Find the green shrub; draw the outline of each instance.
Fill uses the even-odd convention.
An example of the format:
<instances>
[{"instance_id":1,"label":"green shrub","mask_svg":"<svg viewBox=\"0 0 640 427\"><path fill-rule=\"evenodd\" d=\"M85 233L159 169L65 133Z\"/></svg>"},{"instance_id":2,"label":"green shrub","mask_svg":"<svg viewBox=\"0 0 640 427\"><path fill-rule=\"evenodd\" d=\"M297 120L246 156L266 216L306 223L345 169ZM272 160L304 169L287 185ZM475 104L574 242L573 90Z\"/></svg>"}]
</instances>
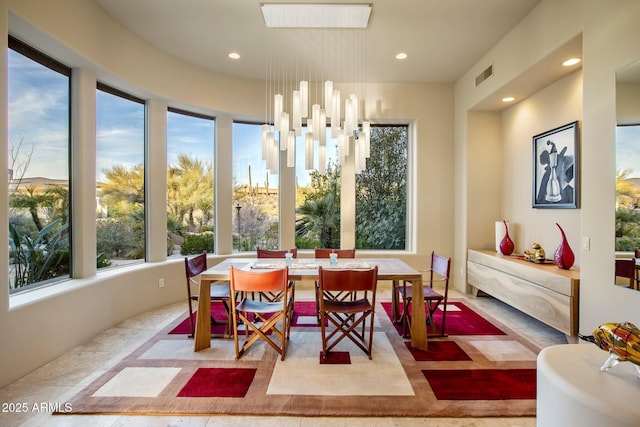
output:
<instances>
[{"instance_id":1,"label":"green shrub","mask_svg":"<svg viewBox=\"0 0 640 427\"><path fill-rule=\"evenodd\" d=\"M184 236L184 241L182 245L180 251L181 255L192 255L199 254L203 252L207 252L209 253L213 252L214 244L214 234L211 232L206 232L202 233L189 233Z\"/></svg>"},{"instance_id":2,"label":"green shrub","mask_svg":"<svg viewBox=\"0 0 640 427\"><path fill-rule=\"evenodd\" d=\"M296 247L300 249L311 249L318 248L322 247L320 240L309 237L296 237L295 242L296 240Z\"/></svg>"},{"instance_id":3,"label":"green shrub","mask_svg":"<svg viewBox=\"0 0 640 427\"><path fill-rule=\"evenodd\" d=\"M69 274L70 266L70 255L69 246L68 223L64 223L59 218L45 226L33 240L30 236L20 235L18 230L9 222L9 250L10 261L13 265L13 282L9 288L18 288Z\"/></svg>"}]
</instances>

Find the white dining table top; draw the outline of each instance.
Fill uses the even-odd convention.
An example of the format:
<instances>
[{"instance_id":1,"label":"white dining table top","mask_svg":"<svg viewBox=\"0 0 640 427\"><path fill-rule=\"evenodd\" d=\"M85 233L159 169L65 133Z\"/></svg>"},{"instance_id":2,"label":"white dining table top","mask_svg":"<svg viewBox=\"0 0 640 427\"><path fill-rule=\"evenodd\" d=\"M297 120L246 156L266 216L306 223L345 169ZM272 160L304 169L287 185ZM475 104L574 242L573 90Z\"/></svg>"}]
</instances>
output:
<instances>
[{"instance_id":1,"label":"white dining table top","mask_svg":"<svg viewBox=\"0 0 640 427\"><path fill-rule=\"evenodd\" d=\"M330 267L330 259L294 258L289 269L289 279L296 280L314 279L318 277L318 267L322 266L323 269L367 269L378 266L378 280L409 280L416 279L422 273L398 258L360 258L338 259L336 267ZM207 281L224 280L229 279L229 266L246 271L261 271L286 267L286 260L282 258L229 258L209 268L202 273L201 280Z\"/></svg>"}]
</instances>

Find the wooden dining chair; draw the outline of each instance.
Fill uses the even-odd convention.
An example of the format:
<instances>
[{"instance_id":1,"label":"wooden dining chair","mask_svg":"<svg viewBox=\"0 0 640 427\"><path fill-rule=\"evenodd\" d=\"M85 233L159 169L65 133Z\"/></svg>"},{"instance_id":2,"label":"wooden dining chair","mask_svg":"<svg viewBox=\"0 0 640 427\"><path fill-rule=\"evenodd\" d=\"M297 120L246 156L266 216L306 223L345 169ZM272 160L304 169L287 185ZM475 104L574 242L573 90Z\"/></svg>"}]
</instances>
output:
<instances>
[{"instance_id":1,"label":"wooden dining chair","mask_svg":"<svg viewBox=\"0 0 640 427\"><path fill-rule=\"evenodd\" d=\"M317 259L329 259L331 254L336 254L339 259L351 259L355 258L356 249L341 249L319 248L314 248L314 257ZM315 288L316 306L316 313L318 322L320 322L320 310L319 303L321 296L318 281L315 281L314 288ZM326 292L324 297L340 300L353 295L350 293L336 293Z\"/></svg>"},{"instance_id":2,"label":"wooden dining chair","mask_svg":"<svg viewBox=\"0 0 640 427\"><path fill-rule=\"evenodd\" d=\"M257 258L285 258L287 253L292 253L293 258L297 258L297 248L294 248L286 250L275 250L263 249L258 247L256 250L256 254Z\"/></svg>"},{"instance_id":3,"label":"wooden dining chair","mask_svg":"<svg viewBox=\"0 0 640 427\"><path fill-rule=\"evenodd\" d=\"M330 351L345 338L348 338L371 358L373 338L378 267L370 269L362 270L349 270L327 269L320 267L318 272L319 278L320 295L326 295L326 293L345 293L360 294L358 298L339 300L324 297L320 299L320 320L322 340L322 357L326 360ZM328 324L333 326L332 331L328 331ZM368 335L366 331L367 322L369 327Z\"/></svg>"},{"instance_id":4,"label":"wooden dining chair","mask_svg":"<svg viewBox=\"0 0 640 427\"><path fill-rule=\"evenodd\" d=\"M200 281L196 279L201 273L207 269L206 252L190 258L185 257L184 262L185 262L186 282L187 286L189 318L191 331L190 338L194 338L195 328L192 303L199 300L198 289L191 289L200 287ZM210 300L213 302L218 302L223 305L227 316L225 330L223 334L213 334L213 336L220 336L226 338L230 337L231 319L229 306L230 298L230 289L228 281L217 281L210 285L211 292ZM211 324L216 325L220 323L211 314Z\"/></svg>"},{"instance_id":5,"label":"wooden dining chair","mask_svg":"<svg viewBox=\"0 0 640 427\"><path fill-rule=\"evenodd\" d=\"M640 264L639 266L640 260L640 249L636 248L634 251L634 259L633 257L634 265L634 289L639 290L640 290Z\"/></svg>"},{"instance_id":6,"label":"wooden dining chair","mask_svg":"<svg viewBox=\"0 0 640 427\"><path fill-rule=\"evenodd\" d=\"M282 269L261 271L244 271L230 267L229 271L230 279L231 301L236 360L254 344L260 339L264 341L281 355L281 360L285 359L287 343L290 332L291 317L287 268ZM282 292L283 298L279 301L261 301L246 297L251 292ZM244 342L240 348L239 344L239 321L244 325ZM280 339L280 344L270 337L270 332Z\"/></svg>"},{"instance_id":7,"label":"wooden dining chair","mask_svg":"<svg viewBox=\"0 0 640 427\"><path fill-rule=\"evenodd\" d=\"M293 258L297 258L297 248L294 248L286 250L274 250L264 249L257 247L256 252L257 258L286 258L287 253L291 253ZM279 301L283 295L280 293L261 293L260 297L265 299L269 301ZM291 297L292 305L295 300L295 284L293 281L289 281L289 286Z\"/></svg>"},{"instance_id":8,"label":"wooden dining chair","mask_svg":"<svg viewBox=\"0 0 640 427\"><path fill-rule=\"evenodd\" d=\"M445 329L451 259L436 254L432 250L431 259L431 267L423 272L428 274L427 284L423 286L423 291L427 317L426 322L431 324L432 332L436 333L433 315L437 308L441 306L442 314L442 323L439 336L446 336L446 331ZM395 301L403 300L403 310L401 318L403 325L403 334L405 338L410 336L411 325L410 306L412 302L412 286L403 281L402 286L398 286L392 291L401 297L396 296ZM439 293L433 289L433 284L439 282L444 283L444 293Z\"/></svg>"},{"instance_id":9,"label":"wooden dining chair","mask_svg":"<svg viewBox=\"0 0 640 427\"><path fill-rule=\"evenodd\" d=\"M355 258L355 254L356 250L355 249L341 249L319 248L314 248L314 255L316 259L325 259L330 257L330 254L337 254L339 259L344 258Z\"/></svg>"},{"instance_id":10,"label":"wooden dining chair","mask_svg":"<svg viewBox=\"0 0 640 427\"><path fill-rule=\"evenodd\" d=\"M629 280L629 288L635 289L637 281L637 274L635 264L635 259L621 258L615 260L615 276L618 277L624 278Z\"/></svg>"}]
</instances>

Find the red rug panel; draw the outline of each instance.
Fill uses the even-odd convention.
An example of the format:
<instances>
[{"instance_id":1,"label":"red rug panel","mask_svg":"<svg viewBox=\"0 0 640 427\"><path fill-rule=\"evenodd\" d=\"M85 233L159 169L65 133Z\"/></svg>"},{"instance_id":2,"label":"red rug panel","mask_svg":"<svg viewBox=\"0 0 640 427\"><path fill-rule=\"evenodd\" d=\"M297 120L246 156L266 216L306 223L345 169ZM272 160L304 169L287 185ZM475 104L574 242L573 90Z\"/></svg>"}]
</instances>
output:
<instances>
[{"instance_id":1,"label":"red rug panel","mask_svg":"<svg viewBox=\"0 0 640 427\"><path fill-rule=\"evenodd\" d=\"M416 361L469 361L473 359L465 353L455 341L439 341L429 340L428 345L428 352L411 347L411 342L405 342L405 344Z\"/></svg>"},{"instance_id":2,"label":"red rug panel","mask_svg":"<svg viewBox=\"0 0 640 427\"><path fill-rule=\"evenodd\" d=\"M219 302L211 302L211 313L216 323L211 326L211 334L223 334L225 330L227 319L227 315L223 305ZM168 333L171 334L191 334L191 329L188 315L184 320ZM195 310L193 314L194 324L194 328L196 323L196 314Z\"/></svg>"},{"instance_id":3,"label":"red rug panel","mask_svg":"<svg viewBox=\"0 0 640 427\"><path fill-rule=\"evenodd\" d=\"M454 306L458 308L456 311L448 310L446 316L445 331L447 335L507 335L503 331L486 320L461 302L448 302L448 306ZM435 325L435 330L439 333L442 327L442 311L437 309L433 316ZM393 320L392 315L392 302L382 302L381 304L390 319ZM394 325L399 334L403 335L403 325L400 323ZM403 304L399 303L399 312L401 313L403 309ZM427 325L428 332L432 333L431 325Z\"/></svg>"},{"instance_id":4,"label":"red rug panel","mask_svg":"<svg viewBox=\"0 0 640 427\"><path fill-rule=\"evenodd\" d=\"M244 398L254 378L257 369L229 368L198 368L178 394L178 397L227 397Z\"/></svg>"},{"instance_id":5,"label":"red rug panel","mask_svg":"<svg viewBox=\"0 0 640 427\"><path fill-rule=\"evenodd\" d=\"M327 359L323 359L322 350L319 354L319 360L320 364L351 364L350 355L349 351L330 351L327 356Z\"/></svg>"},{"instance_id":6,"label":"red rug panel","mask_svg":"<svg viewBox=\"0 0 640 427\"><path fill-rule=\"evenodd\" d=\"M473 370L422 370L424 375L438 400L499 400L522 399L536 399L536 369L475 369Z\"/></svg>"}]
</instances>

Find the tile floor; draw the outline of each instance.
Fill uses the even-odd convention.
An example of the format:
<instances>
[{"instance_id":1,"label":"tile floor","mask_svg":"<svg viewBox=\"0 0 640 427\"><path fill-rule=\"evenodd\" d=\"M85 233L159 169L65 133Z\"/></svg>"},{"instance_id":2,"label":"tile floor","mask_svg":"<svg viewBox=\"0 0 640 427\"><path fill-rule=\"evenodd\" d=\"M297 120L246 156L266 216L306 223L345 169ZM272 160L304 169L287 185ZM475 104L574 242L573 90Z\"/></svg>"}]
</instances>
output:
<instances>
[{"instance_id":1,"label":"tile floor","mask_svg":"<svg viewBox=\"0 0 640 427\"><path fill-rule=\"evenodd\" d=\"M140 342L154 335L187 309L182 301L130 319L120 324L0 390L0 403L27 402L28 411L21 413L0 412L0 426L75 426L114 427L137 426L153 427L166 426L204 427L225 426L230 427L252 425L256 426L309 427L314 426L387 427L420 426L443 427L453 426L470 427L492 427L497 426L534 427L536 423L535 417L511 418L318 418L294 417L218 416L137 416L105 415L51 416L52 406L60 405L137 347ZM520 334L542 346L566 343L567 339L564 335L488 296L476 298L450 291L450 298L466 298ZM301 289L295 293L298 300L313 299L312 289ZM380 287L378 301L390 299L389 288Z\"/></svg>"}]
</instances>

